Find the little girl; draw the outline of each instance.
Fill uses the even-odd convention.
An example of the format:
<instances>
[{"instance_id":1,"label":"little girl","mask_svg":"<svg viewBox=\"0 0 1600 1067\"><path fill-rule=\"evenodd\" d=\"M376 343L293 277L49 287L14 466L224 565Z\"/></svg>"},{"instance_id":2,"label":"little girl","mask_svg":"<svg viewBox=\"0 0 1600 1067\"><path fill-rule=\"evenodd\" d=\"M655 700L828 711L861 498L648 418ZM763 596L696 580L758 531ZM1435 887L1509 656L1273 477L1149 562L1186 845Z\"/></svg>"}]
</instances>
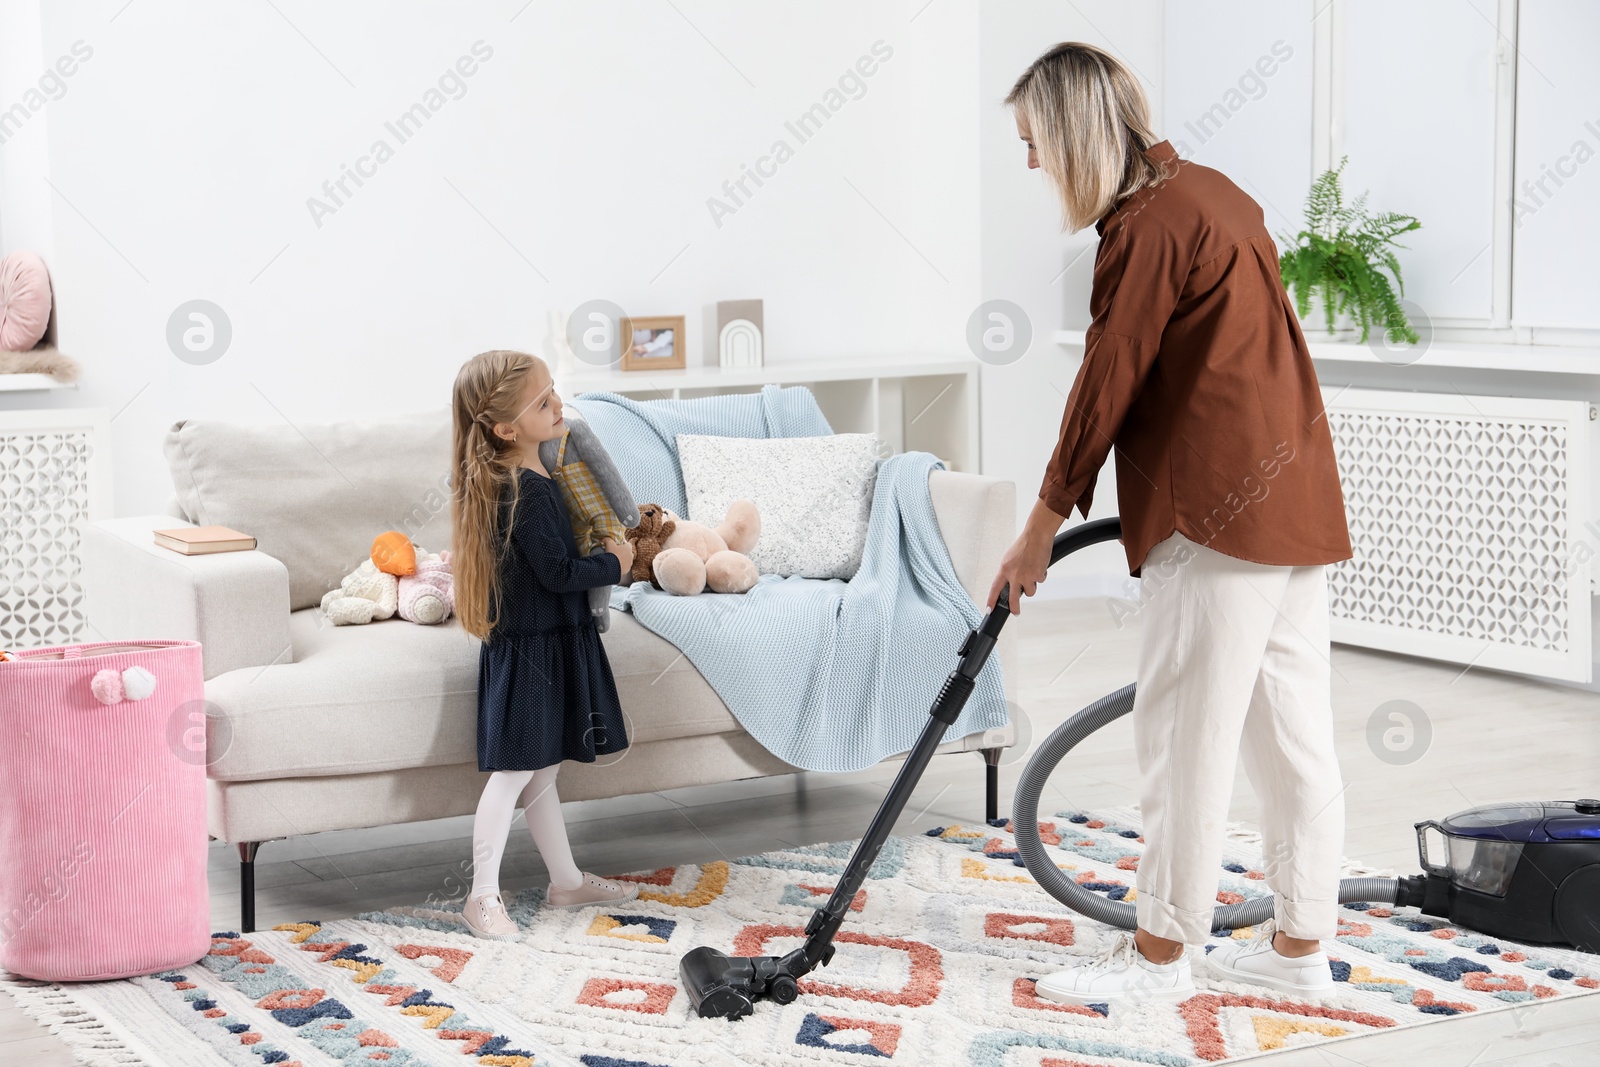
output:
<instances>
[{"instance_id":1,"label":"little girl","mask_svg":"<svg viewBox=\"0 0 1600 1067\"><path fill-rule=\"evenodd\" d=\"M463 628L481 639L477 708L477 746L479 771L493 771L477 806L473 836L474 880L462 915L476 936L510 941L522 935L505 911L498 885L500 863L515 806L524 806L531 835L550 873L547 905L568 908L633 899L639 886L604 880L576 868L566 834L554 781L562 760L585 762L625 749L629 743L612 673L588 605L586 589L618 582L634 561L632 545L606 538L606 553L580 557L560 491L538 457L538 443L560 438L567 430L548 366L534 355L497 349L474 356L459 371L453 390L455 480L452 493L452 568L455 585L455 609Z\"/></svg>"}]
</instances>

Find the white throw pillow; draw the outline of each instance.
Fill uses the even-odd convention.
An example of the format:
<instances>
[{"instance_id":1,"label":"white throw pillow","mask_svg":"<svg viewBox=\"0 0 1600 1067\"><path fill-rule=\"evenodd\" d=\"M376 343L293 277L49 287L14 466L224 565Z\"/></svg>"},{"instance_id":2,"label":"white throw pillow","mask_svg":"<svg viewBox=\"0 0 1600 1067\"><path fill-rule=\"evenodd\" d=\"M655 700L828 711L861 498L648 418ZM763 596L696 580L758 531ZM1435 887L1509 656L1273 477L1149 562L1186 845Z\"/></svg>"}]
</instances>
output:
<instances>
[{"instance_id":1,"label":"white throw pillow","mask_svg":"<svg viewBox=\"0 0 1600 1067\"><path fill-rule=\"evenodd\" d=\"M879 457L877 435L848 433L822 436L762 439L682 434L676 436L690 519L715 527L722 521L732 500L746 498L755 502L761 515L761 530L756 546L749 554L761 574L850 580L859 567L864 547Z\"/></svg>"}]
</instances>

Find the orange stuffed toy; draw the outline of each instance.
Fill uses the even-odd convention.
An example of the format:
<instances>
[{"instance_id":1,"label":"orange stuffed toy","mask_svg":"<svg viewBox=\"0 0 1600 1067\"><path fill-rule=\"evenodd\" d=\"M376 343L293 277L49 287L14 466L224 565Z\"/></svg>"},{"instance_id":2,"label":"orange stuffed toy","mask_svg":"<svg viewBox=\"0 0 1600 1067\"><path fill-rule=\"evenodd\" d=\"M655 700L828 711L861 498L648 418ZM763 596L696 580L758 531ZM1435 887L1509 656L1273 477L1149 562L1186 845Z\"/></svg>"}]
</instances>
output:
<instances>
[{"instance_id":1,"label":"orange stuffed toy","mask_svg":"<svg viewBox=\"0 0 1600 1067\"><path fill-rule=\"evenodd\" d=\"M414 575L416 571L416 554L414 545L404 534L391 530L379 535L373 541L370 556L375 566L381 571L398 577Z\"/></svg>"}]
</instances>

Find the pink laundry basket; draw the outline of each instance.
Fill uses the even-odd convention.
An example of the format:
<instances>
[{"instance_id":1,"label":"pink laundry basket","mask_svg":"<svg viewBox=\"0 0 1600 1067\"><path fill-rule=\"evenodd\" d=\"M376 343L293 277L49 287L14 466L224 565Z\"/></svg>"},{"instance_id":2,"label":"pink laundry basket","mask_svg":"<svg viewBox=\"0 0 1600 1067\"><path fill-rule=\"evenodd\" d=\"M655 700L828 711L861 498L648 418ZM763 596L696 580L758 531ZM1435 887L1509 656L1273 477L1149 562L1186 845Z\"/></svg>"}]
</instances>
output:
<instances>
[{"instance_id":1,"label":"pink laundry basket","mask_svg":"<svg viewBox=\"0 0 1600 1067\"><path fill-rule=\"evenodd\" d=\"M18 975L48 981L109 980L190 965L209 951L204 690L200 644L194 640L91 643L11 652L0 664L0 965Z\"/></svg>"}]
</instances>

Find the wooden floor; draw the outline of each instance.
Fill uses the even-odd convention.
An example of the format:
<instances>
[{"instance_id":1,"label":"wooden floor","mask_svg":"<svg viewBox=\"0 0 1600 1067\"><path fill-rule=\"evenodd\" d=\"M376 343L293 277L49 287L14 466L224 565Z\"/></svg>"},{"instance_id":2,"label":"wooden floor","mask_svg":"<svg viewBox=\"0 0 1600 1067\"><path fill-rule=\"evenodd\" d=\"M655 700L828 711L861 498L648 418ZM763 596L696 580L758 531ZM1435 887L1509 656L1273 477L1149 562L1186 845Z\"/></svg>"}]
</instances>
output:
<instances>
[{"instance_id":1,"label":"wooden floor","mask_svg":"<svg viewBox=\"0 0 1600 1067\"><path fill-rule=\"evenodd\" d=\"M1403 874L1417 873L1413 822L1493 800L1600 797L1600 695L1508 674L1335 645L1332 688L1347 812L1346 856ZM843 775L801 775L566 805L570 835L580 866L603 874L758 853L775 847L849 839L862 834L898 764L889 763L865 772ZM470 845L470 816L403 826L329 833L262 845L257 865L257 927L310 918L329 920L438 895L456 896ZM1273 1067L1405 1064L1409 1067L1600 1065L1600 995L1377 1034L1272 1056ZM1014 625L1021 643L1019 693L1035 742L1084 705L1134 679L1139 644L1136 622L1118 627L1105 600L1026 601ZM1087 741L1053 782L1044 809L1134 803L1138 783L1126 718ZM983 768L977 756L943 756L933 762L896 828L900 833L983 818ZM1378 760L1366 741L1367 721L1377 706L1396 698L1412 701L1431 719L1434 736L1424 756L1407 766ZM74 1062L64 1045L0 996L0 1066L67 1067ZM236 929L239 911L236 852L220 843L212 848L212 929ZM518 817L501 872L507 890L544 884L544 869ZM1231 817L1256 823L1258 807L1240 770ZM1007 813L1024 754L1013 749L1001 774L1002 813Z\"/></svg>"}]
</instances>

